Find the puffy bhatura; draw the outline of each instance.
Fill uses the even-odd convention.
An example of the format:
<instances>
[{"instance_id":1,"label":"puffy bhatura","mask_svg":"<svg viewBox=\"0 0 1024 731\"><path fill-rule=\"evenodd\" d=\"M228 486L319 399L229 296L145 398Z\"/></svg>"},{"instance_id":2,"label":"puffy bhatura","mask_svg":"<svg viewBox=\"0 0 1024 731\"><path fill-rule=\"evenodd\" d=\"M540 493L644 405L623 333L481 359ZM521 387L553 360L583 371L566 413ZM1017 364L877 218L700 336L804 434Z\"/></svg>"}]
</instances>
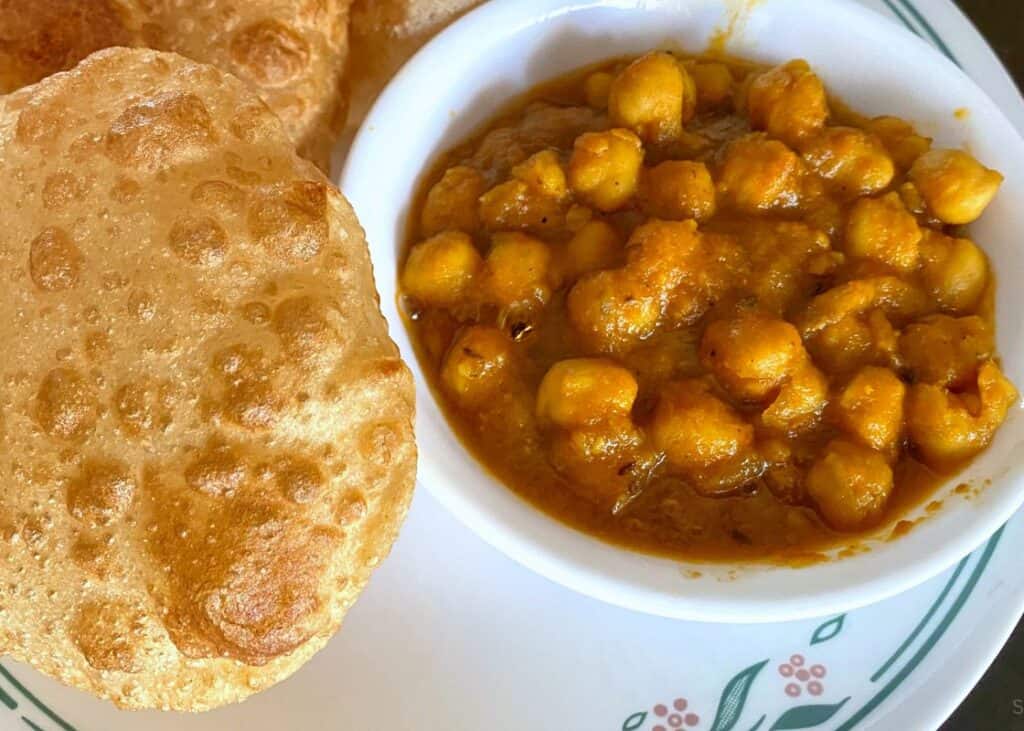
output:
<instances>
[{"instance_id":1,"label":"puffy bhatura","mask_svg":"<svg viewBox=\"0 0 1024 731\"><path fill-rule=\"evenodd\" d=\"M248 0L239 3L222 0L0 0L0 93L8 93L57 72L70 69L94 51L113 46L145 47L176 52L196 61L212 64L247 82L283 121L300 154L326 170L328 158L344 119L345 110L340 85L347 54L348 0Z\"/></svg>"},{"instance_id":2,"label":"puffy bhatura","mask_svg":"<svg viewBox=\"0 0 1024 731\"><path fill-rule=\"evenodd\" d=\"M110 49L93 55L76 67L0 99L0 261L5 280L0 292L0 338L5 343L0 431L0 566L0 651L67 683L131 708L206 709L244 698L290 675L325 644L389 547L408 506L415 470L412 381L381 318L364 236L348 203L311 164L296 156L286 128L247 85L212 67L151 50Z\"/></svg>"},{"instance_id":3,"label":"puffy bhatura","mask_svg":"<svg viewBox=\"0 0 1024 731\"><path fill-rule=\"evenodd\" d=\"M378 94L407 60L432 37L461 15L480 4L482 0L354 0L351 10L350 50L346 79L349 97L349 112L343 139L352 139Z\"/></svg>"}]
</instances>

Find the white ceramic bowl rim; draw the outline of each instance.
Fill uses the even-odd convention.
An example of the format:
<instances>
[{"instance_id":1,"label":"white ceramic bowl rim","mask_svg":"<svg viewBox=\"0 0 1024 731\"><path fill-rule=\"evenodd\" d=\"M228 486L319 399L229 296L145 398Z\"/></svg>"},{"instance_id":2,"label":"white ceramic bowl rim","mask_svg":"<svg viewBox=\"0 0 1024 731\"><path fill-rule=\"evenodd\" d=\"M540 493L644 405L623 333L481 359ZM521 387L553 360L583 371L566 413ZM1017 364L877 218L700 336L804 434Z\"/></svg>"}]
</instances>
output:
<instances>
[{"instance_id":1,"label":"white ceramic bowl rim","mask_svg":"<svg viewBox=\"0 0 1024 731\"><path fill-rule=\"evenodd\" d=\"M874 542L870 551L801 568L692 564L633 553L601 542L554 521L494 481L460 446L434 401L401 322L395 302L396 253L402 244L409 205L421 175L433 159L487 120L507 98L539 82L594 61L679 41L687 50L700 50L713 30L730 21L726 4L709 0L492 0L449 27L411 59L378 99L354 143L340 183L367 231L384 310L394 336L417 378L420 482L464 523L505 554L554 581L607 602L668 617L726 622L779 621L840 612L890 596L933 576L971 551L1007 520L1024 500L1024 473L1020 458L1024 427L1021 409L1015 408L991 447L966 472L937 493L947 505L900 540ZM988 252L1002 285L997 294L997 333L1005 370L1016 383L1024 384L1024 342L1020 312L1024 296L1009 284L1010 273L1024 272L1024 257L1015 237L1024 224L1024 143L999 110L960 70L919 39L850 0L765 0L745 7L726 48L736 55L777 62L796 56L807 58L836 94L858 111L904 115L945 146L964 145L1007 176L999 196L971 233ZM992 483L968 502L951 492L958 480L979 484L988 478ZM955 120L953 110L967 107L968 118Z\"/></svg>"}]
</instances>

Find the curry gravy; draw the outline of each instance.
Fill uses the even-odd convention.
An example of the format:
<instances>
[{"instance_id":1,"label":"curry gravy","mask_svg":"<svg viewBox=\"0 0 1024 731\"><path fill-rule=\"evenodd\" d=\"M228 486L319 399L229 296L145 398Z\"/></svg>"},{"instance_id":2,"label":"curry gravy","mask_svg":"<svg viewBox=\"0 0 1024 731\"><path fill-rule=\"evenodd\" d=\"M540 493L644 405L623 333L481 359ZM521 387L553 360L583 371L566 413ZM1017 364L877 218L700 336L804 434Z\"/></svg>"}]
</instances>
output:
<instances>
[{"instance_id":1,"label":"curry gravy","mask_svg":"<svg viewBox=\"0 0 1024 731\"><path fill-rule=\"evenodd\" d=\"M973 419L990 404L979 392L979 368L999 372L990 352L993 278L984 263L982 293L967 304L942 290L942 271L913 243L905 259L893 259L900 238L881 254L855 246L851 219L861 199L882 199L940 255L963 233L929 208L932 180L907 173L931 144L899 119L869 120L829 100L827 123L807 122L810 113L778 108L813 72L790 66L782 92L750 90L765 69L743 61L677 57L696 87L696 109L680 130L663 131L639 121L643 164L638 191L620 206L574 187L587 178L576 167L580 136L619 127L608 119L607 82L625 73L633 59L618 59L559 78L513 100L480 131L442 156L422 179L406 238L400 303L421 365L450 424L467 449L500 482L552 517L587 534L633 550L680 559L802 561L809 555L862 537L896 521L963 466L973 454L942 451L931 439L928 405L949 395ZM638 271L637 239L644 224L665 218L652 169L665 161L701 162L716 185L696 227L669 231L722 245L696 261L713 272L697 294L663 296L656 324L641 334L602 339L608 329L582 332L571 304L573 288L599 271ZM770 406L796 377L789 373L754 399L740 395L709 339L710 324L750 317L801 333L799 361L822 391L819 404L795 421L768 420ZM610 436L593 436L607 421L564 428L537 403L545 377L557 363L596 360L632 374L636 387ZM672 415L685 422L695 400L719 406L748 432L758 456L755 466L696 465L684 446L671 443ZM451 229L466 235L485 263L469 265L458 296L437 291L436 265L424 264L435 280L422 284L409 252ZM981 343L954 375L925 373L920 351L946 336L930 330L971 315ZM895 383L899 412L895 435L883 445L870 411L842 412L862 370ZM500 294L527 275L498 276L495 236L511 231L531 238L510 240L519 260L537 250L544 274L525 304ZM466 328L498 333L486 341L502 352L473 378L502 370L501 385L473 398L452 382L453 359L492 357L468 344ZM774 158L746 173L736 150L748 141L755 156L767 146L799 167L793 200L762 195L777 182L764 177ZM531 175L546 186L545 169L529 162L545 150L568 177L569 193L553 202L537 198L522 184L515 200L501 200L501 184ZM903 288L851 314L814 319L830 303L821 296L860 281ZM581 274L571 258L574 236L592 220L609 224L615 243L603 247L599 265ZM853 476L836 490L865 490L830 502L829 482L863 455L876 462L888 485L869 495L874 477ZM578 448L622 455L606 488L564 451ZM855 129L878 153L842 166L850 142L820 142L838 127ZM906 403L918 404L918 418L910 426ZM1007 381L997 400L1017 397ZM683 413L664 406L672 392ZM756 103L777 107L755 114ZM630 115L624 101L616 116Z\"/></svg>"}]
</instances>

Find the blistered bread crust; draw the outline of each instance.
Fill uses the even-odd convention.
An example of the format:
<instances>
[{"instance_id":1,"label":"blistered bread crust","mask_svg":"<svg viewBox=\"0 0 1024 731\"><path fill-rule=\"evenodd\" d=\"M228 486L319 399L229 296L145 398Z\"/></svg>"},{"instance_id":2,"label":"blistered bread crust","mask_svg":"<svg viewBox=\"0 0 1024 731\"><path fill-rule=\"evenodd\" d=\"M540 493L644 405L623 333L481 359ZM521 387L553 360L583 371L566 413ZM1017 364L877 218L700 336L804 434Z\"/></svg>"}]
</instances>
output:
<instances>
[{"instance_id":1,"label":"blistered bread crust","mask_svg":"<svg viewBox=\"0 0 1024 731\"><path fill-rule=\"evenodd\" d=\"M344 122L345 107L341 84L346 57L349 0L49 0L0 0L0 93L8 93L57 72L70 69L94 51L114 46L145 47L179 53L197 61L211 64L246 81L281 119L300 153L326 171L330 153Z\"/></svg>"},{"instance_id":2,"label":"blistered bread crust","mask_svg":"<svg viewBox=\"0 0 1024 731\"><path fill-rule=\"evenodd\" d=\"M416 51L435 35L461 15L483 2L483 0L353 0L351 9L350 50L346 75L349 103L349 111L342 138L347 143L351 141L377 96L400 68Z\"/></svg>"},{"instance_id":3,"label":"blistered bread crust","mask_svg":"<svg viewBox=\"0 0 1024 731\"><path fill-rule=\"evenodd\" d=\"M0 273L0 340L4 348L0 389L0 651L124 707L202 710L242 699L290 675L326 642L390 546L406 510L414 478L413 386L380 313L366 244L351 207L311 164L297 157L281 123L244 84L212 67L150 50L113 49L96 53L74 69L0 99Z\"/></svg>"}]
</instances>

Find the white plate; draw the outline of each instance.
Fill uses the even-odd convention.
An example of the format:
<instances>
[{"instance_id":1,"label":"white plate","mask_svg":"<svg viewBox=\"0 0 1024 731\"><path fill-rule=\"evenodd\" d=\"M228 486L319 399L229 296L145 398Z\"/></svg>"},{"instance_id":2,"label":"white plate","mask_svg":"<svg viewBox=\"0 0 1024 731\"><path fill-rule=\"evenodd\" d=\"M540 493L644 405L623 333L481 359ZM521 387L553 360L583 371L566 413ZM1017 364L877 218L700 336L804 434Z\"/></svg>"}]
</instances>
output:
<instances>
[{"instance_id":1,"label":"white plate","mask_svg":"<svg viewBox=\"0 0 1024 731\"><path fill-rule=\"evenodd\" d=\"M659 619L600 604L552 584L509 561L447 515L427 493L420 490L396 549L350 614L341 633L292 679L244 703L200 716L121 712L80 692L69 690L19 664L4 661L0 681L0 731L35 729L76 731L212 731L369 730L526 731L629 729L646 713L635 729L673 728L654 708L684 697L683 728L749 731L764 716L758 731L769 729L790 710L808 705L841 707L813 729L849 728L851 718L858 729L925 729L937 727L976 682L1018 620L1024 605L1024 579L1018 567L1024 548L1024 516L1017 515L998 536L957 567L905 594L846 615L838 632L831 618L762 626L704 625ZM919 1L916 8L968 72L1023 130L1024 103L984 42L948 0ZM789 696L778 668L796 654L826 668L821 696ZM720 701L732 678L768 660L738 684L719 713ZM828 712L821 708L784 717L809 723ZM695 727L684 724L687 712L699 716ZM893 2L923 32L903 3ZM881 1L865 3L891 14ZM871 677L903 648L874 681Z\"/></svg>"}]
</instances>

